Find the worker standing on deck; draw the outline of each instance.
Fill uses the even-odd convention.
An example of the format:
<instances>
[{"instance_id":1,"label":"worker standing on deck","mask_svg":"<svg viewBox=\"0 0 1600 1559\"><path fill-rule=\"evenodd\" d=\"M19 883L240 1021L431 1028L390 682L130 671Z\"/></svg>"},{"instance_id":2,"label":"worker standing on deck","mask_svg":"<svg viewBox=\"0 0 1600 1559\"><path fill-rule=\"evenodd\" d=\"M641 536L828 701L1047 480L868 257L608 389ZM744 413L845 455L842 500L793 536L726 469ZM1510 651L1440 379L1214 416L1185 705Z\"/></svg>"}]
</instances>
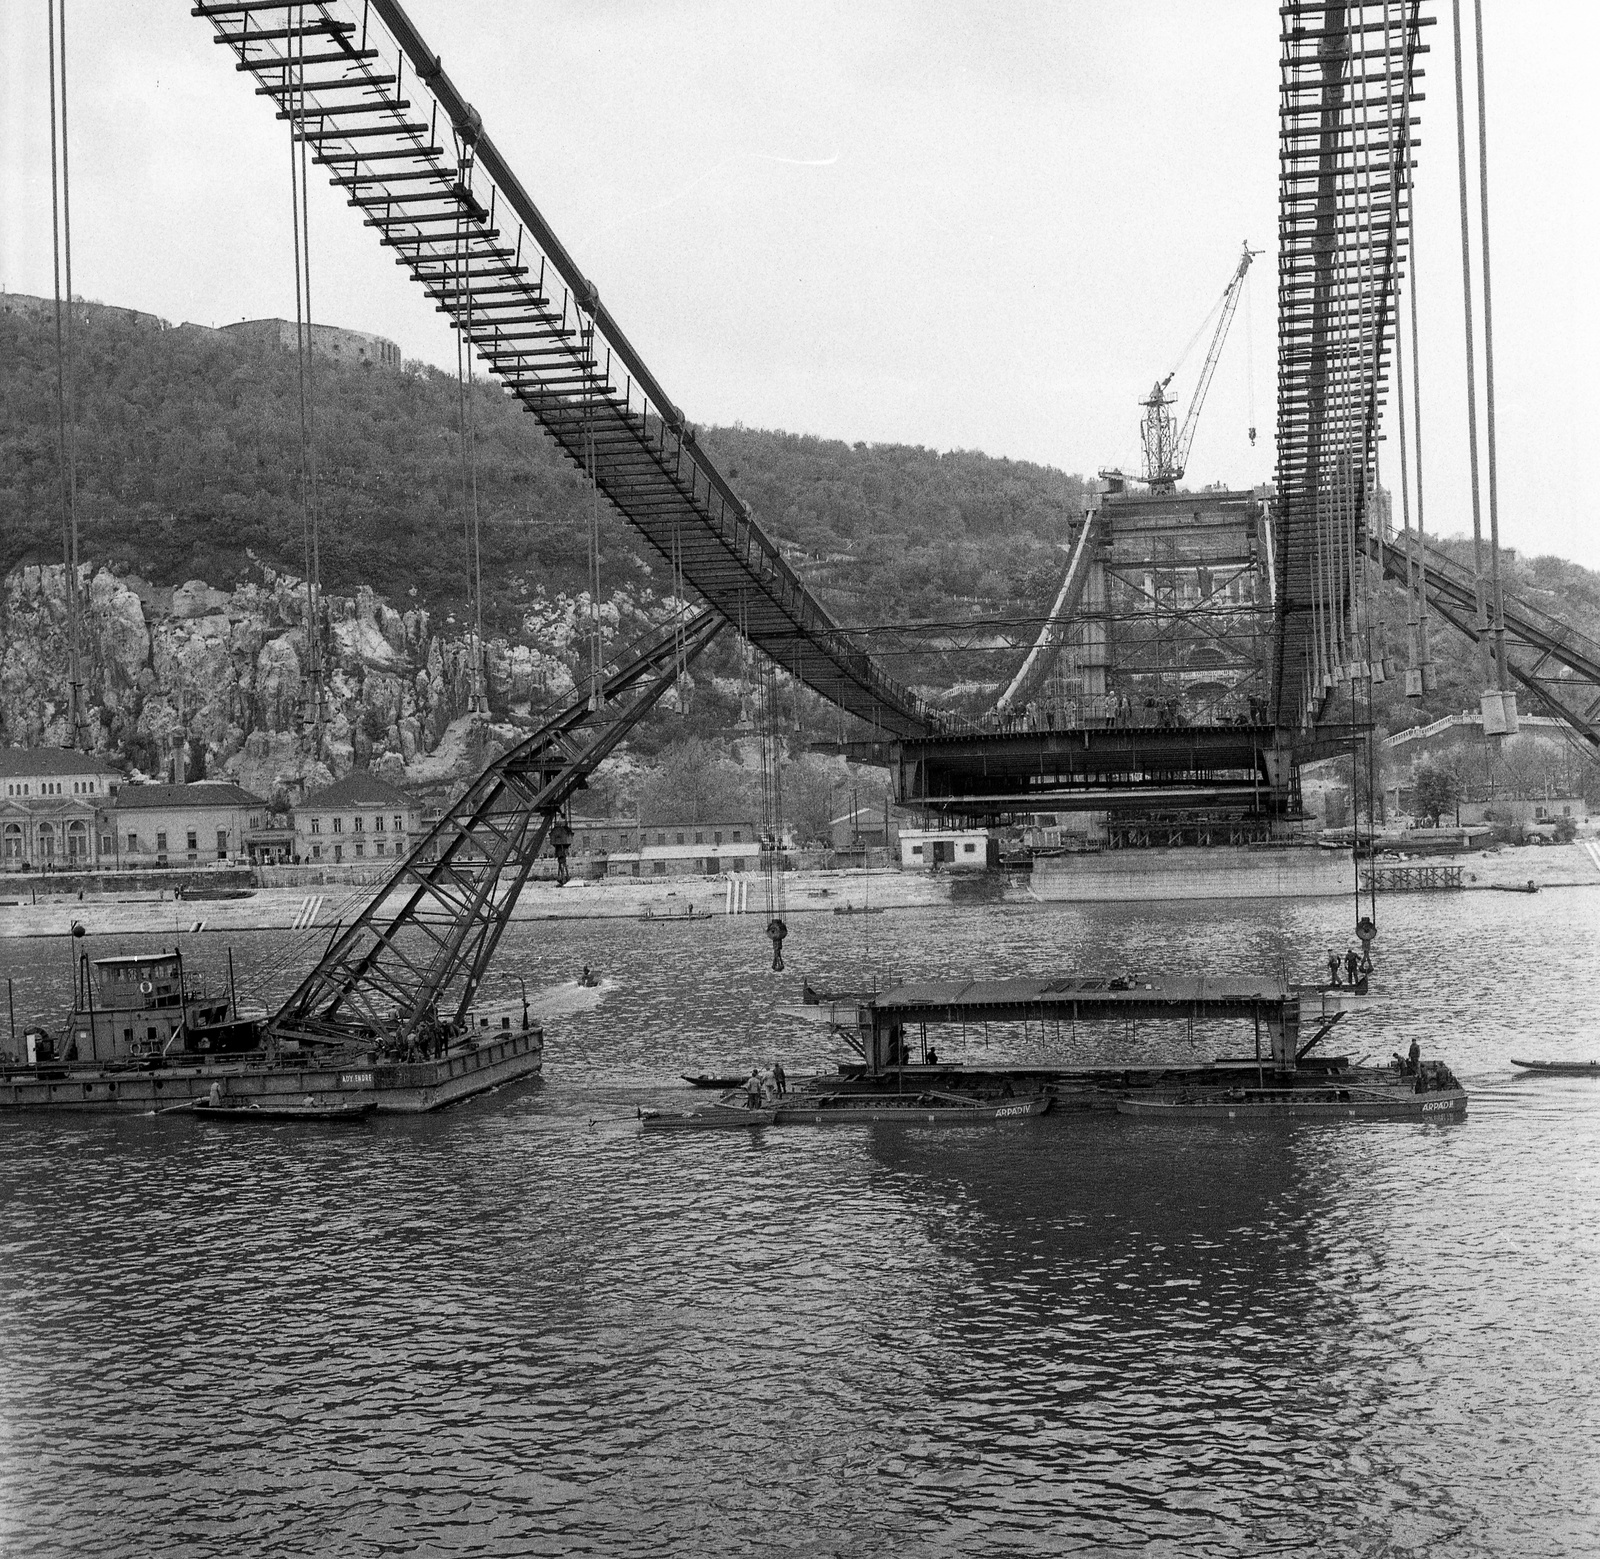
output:
<instances>
[{"instance_id":1,"label":"worker standing on deck","mask_svg":"<svg viewBox=\"0 0 1600 1559\"><path fill-rule=\"evenodd\" d=\"M1340 985L1340 960L1334 949L1328 948L1327 959L1331 986L1336 986Z\"/></svg>"},{"instance_id":2,"label":"worker standing on deck","mask_svg":"<svg viewBox=\"0 0 1600 1559\"><path fill-rule=\"evenodd\" d=\"M777 1096L781 1097L787 1094L786 1075L779 1058L774 1058L771 1070L771 1074L774 1081Z\"/></svg>"},{"instance_id":3,"label":"worker standing on deck","mask_svg":"<svg viewBox=\"0 0 1600 1559\"><path fill-rule=\"evenodd\" d=\"M1349 985L1354 987L1358 980L1360 969L1360 958L1356 951L1353 942L1348 947L1344 962Z\"/></svg>"},{"instance_id":4,"label":"worker standing on deck","mask_svg":"<svg viewBox=\"0 0 1600 1559\"><path fill-rule=\"evenodd\" d=\"M1420 1075L1420 1044L1414 1036L1408 1049L1407 1062L1407 1068L1411 1075L1415 1076Z\"/></svg>"},{"instance_id":5,"label":"worker standing on deck","mask_svg":"<svg viewBox=\"0 0 1600 1559\"><path fill-rule=\"evenodd\" d=\"M761 1103L762 1087L759 1071L756 1067L752 1066L750 1075L746 1082L745 1087L747 1098L747 1106L751 1109L758 1109Z\"/></svg>"}]
</instances>

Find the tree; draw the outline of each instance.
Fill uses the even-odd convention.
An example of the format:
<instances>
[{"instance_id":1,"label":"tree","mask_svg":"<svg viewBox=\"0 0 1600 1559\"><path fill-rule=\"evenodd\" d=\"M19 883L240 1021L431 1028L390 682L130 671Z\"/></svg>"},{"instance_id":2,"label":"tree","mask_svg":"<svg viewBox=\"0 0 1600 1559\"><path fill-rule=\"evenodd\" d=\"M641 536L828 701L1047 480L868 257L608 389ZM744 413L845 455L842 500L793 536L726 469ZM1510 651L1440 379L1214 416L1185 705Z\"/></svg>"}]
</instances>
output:
<instances>
[{"instance_id":1,"label":"tree","mask_svg":"<svg viewBox=\"0 0 1600 1559\"><path fill-rule=\"evenodd\" d=\"M746 820L759 823L759 795L754 775L716 752L713 745L693 736L666 747L656 766L641 778L636 798L642 819L647 823L692 823Z\"/></svg>"},{"instance_id":2,"label":"tree","mask_svg":"<svg viewBox=\"0 0 1600 1559\"><path fill-rule=\"evenodd\" d=\"M1443 816L1453 813L1462 796L1461 778L1454 767L1430 762L1417 765L1413 775L1414 804L1417 814L1436 827Z\"/></svg>"}]
</instances>

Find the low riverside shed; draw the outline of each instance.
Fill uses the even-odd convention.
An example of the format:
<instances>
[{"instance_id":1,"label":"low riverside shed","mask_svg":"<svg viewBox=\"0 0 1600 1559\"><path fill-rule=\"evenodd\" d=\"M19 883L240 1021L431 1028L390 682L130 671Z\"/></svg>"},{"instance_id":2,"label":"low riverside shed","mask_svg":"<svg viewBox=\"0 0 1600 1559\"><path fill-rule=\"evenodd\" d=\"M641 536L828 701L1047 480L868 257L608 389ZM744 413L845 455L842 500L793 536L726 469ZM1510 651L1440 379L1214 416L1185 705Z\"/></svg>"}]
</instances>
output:
<instances>
[{"instance_id":1,"label":"low riverside shed","mask_svg":"<svg viewBox=\"0 0 1600 1559\"><path fill-rule=\"evenodd\" d=\"M985 871L999 867L999 839L986 829L957 830L903 829L899 833L900 865L905 870Z\"/></svg>"}]
</instances>

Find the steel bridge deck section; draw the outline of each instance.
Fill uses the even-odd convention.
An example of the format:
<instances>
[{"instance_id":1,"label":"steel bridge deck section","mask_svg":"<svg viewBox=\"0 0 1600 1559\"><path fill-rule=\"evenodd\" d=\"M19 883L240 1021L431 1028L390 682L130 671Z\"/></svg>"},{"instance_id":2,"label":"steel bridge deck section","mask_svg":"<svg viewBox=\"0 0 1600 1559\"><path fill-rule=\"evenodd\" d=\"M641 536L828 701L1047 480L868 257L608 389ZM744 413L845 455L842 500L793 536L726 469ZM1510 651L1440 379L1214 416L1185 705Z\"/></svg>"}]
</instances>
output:
<instances>
[{"instance_id":1,"label":"steel bridge deck section","mask_svg":"<svg viewBox=\"0 0 1600 1559\"><path fill-rule=\"evenodd\" d=\"M1261 815L1283 815L1294 802L1293 754L1279 746L1272 726L1226 725L1174 727L1097 727L968 734L849 745L844 750L856 760L884 764L893 770L897 804L974 822L1016 818L1041 811L1155 810L1223 808Z\"/></svg>"}]
</instances>

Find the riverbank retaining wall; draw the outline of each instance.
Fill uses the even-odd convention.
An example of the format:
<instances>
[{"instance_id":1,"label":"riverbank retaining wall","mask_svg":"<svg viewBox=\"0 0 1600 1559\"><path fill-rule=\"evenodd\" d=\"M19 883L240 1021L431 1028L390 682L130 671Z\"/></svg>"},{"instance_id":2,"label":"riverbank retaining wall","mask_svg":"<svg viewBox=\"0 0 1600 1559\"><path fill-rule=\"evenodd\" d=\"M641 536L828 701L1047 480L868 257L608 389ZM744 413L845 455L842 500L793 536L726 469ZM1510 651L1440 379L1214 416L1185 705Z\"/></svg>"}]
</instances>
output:
<instances>
[{"instance_id":1,"label":"riverbank retaining wall","mask_svg":"<svg viewBox=\"0 0 1600 1559\"><path fill-rule=\"evenodd\" d=\"M96 872L9 873L0 878L0 903L23 903L56 898L154 893L175 896L187 889L233 891L253 887L253 873L248 867L235 869L167 870Z\"/></svg>"},{"instance_id":2,"label":"riverbank retaining wall","mask_svg":"<svg viewBox=\"0 0 1600 1559\"><path fill-rule=\"evenodd\" d=\"M1122 850L1039 858L1034 864L1032 889L1044 900L1090 902L1327 897L1352 894L1355 886L1349 854L1301 846L1279 847L1262 846Z\"/></svg>"}]
</instances>

